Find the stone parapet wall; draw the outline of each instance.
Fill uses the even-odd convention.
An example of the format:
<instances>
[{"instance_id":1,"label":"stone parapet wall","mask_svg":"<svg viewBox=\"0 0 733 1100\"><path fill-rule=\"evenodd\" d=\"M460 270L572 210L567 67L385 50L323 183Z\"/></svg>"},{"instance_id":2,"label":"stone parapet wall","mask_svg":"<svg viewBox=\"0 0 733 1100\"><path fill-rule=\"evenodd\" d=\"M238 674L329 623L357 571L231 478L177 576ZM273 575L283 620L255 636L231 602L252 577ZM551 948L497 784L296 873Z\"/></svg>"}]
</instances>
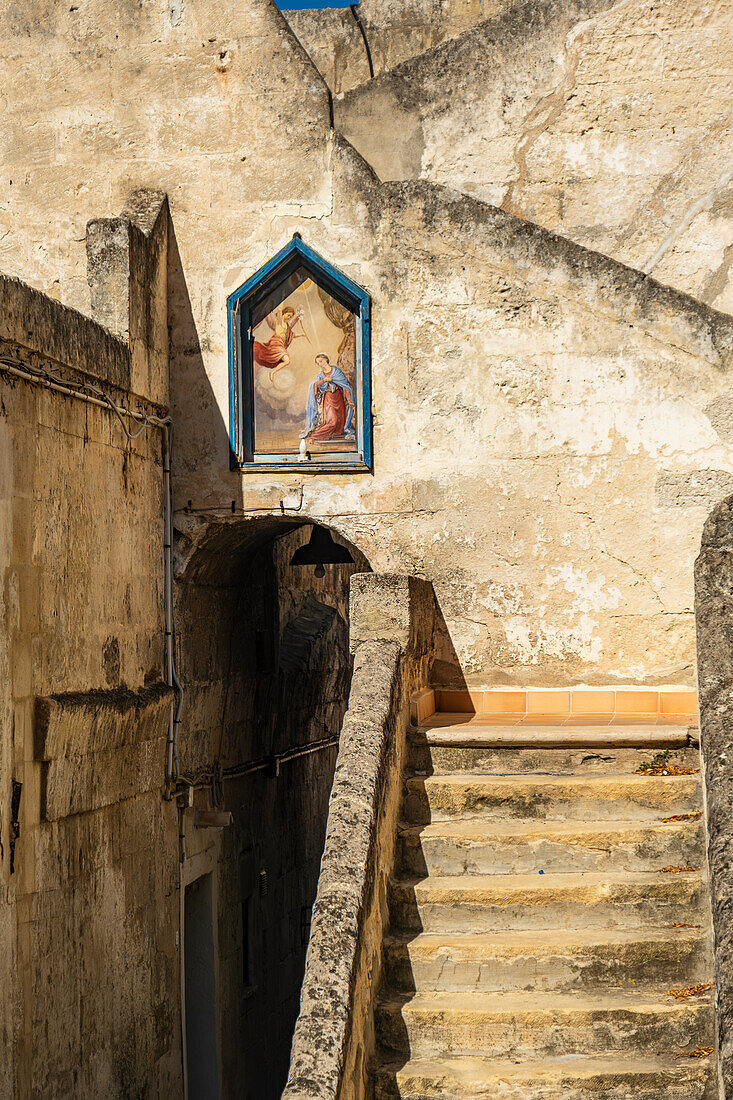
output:
<instances>
[{"instance_id":1,"label":"stone parapet wall","mask_svg":"<svg viewBox=\"0 0 733 1100\"><path fill-rule=\"evenodd\" d=\"M718 1043L725 1098L733 1096L733 923L730 918L733 907L733 697L733 497L728 497L710 514L703 532L701 550L695 569L695 600L698 652L698 686L701 746L705 785L708 847L715 952L715 994L717 1011Z\"/></svg>"},{"instance_id":2,"label":"stone parapet wall","mask_svg":"<svg viewBox=\"0 0 733 1100\"><path fill-rule=\"evenodd\" d=\"M178 919L178 827L176 807L162 799L170 692L160 681L164 673L163 558L164 492L160 427L149 427L130 440L112 409L83 397L102 392L118 405L159 413L167 385L167 359L157 361L161 387L132 392L131 345L105 327L16 280L0 276L0 866L0 1037L0 1097L173 1095L180 1079L179 980L176 934ZM49 387L42 379L62 378L84 387L82 396Z\"/></svg>"},{"instance_id":3,"label":"stone parapet wall","mask_svg":"<svg viewBox=\"0 0 733 1100\"><path fill-rule=\"evenodd\" d=\"M167 198L162 192L142 190L130 195L120 218L91 220L86 229L87 275L91 291L93 320L17 279L0 273L0 359L20 360L56 373L61 371L83 380L92 379L165 410L169 403L167 301L168 231L169 216Z\"/></svg>"},{"instance_id":4,"label":"stone parapet wall","mask_svg":"<svg viewBox=\"0 0 733 1100\"><path fill-rule=\"evenodd\" d=\"M354 669L348 710L343 725L330 802L326 837L301 996L301 1008L294 1035L289 1079L284 1100L360 1100L365 1096L369 1061L374 1048L373 999L379 983L381 946L387 923L387 886L393 863L397 820L402 792L402 763L410 714L410 694L426 682L434 621L434 602L430 583L416 578L362 573L352 579L350 622Z\"/></svg>"},{"instance_id":5,"label":"stone parapet wall","mask_svg":"<svg viewBox=\"0 0 733 1100\"><path fill-rule=\"evenodd\" d=\"M128 385L130 373L130 348L125 341L101 325L15 278L0 274L0 339L7 344L0 351L8 357L25 351L39 356L52 368L64 367L124 390Z\"/></svg>"}]
</instances>

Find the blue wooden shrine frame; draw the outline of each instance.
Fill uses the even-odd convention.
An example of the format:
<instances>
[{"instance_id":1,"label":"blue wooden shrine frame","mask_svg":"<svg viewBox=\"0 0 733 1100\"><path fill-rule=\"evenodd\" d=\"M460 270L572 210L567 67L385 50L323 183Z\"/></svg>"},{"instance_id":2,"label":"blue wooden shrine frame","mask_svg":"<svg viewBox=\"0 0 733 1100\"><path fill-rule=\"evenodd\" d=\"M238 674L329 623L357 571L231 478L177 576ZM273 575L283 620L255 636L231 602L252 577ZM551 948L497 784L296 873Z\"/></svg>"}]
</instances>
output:
<instances>
[{"instance_id":1,"label":"blue wooden shrine frame","mask_svg":"<svg viewBox=\"0 0 733 1100\"><path fill-rule=\"evenodd\" d=\"M306 245L297 233L289 243L239 288L227 297L228 325L230 468L262 472L289 469L304 473L339 472L364 472L373 470L371 402L371 374L370 299L367 292ZM356 363L355 394L357 410L356 427L356 452L336 452L329 454L315 454L304 459L296 454L254 454L254 370L251 317L253 308L298 267L304 267L315 281L356 316L355 353Z\"/></svg>"}]
</instances>

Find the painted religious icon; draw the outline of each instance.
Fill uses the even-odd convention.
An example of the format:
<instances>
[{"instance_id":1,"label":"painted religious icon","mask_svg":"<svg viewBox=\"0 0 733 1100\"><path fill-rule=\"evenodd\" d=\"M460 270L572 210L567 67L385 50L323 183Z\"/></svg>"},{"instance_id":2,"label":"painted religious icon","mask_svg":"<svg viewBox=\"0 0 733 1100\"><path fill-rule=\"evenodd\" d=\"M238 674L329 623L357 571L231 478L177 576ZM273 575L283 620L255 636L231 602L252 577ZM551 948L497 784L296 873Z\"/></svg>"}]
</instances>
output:
<instances>
[{"instance_id":1,"label":"painted religious icon","mask_svg":"<svg viewBox=\"0 0 733 1100\"><path fill-rule=\"evenodd\" d=\"M291 467L318 473L336 471L359 473L372 469L371 383L370 372L370 297L364 289L307 246L298 235L228 298L230 345L230 435L232 468L271 469Z\"/></svg>"},{"instance_id":2,"label":"painted religious icon","mask_svg":"<svg viewBox=\"0 0 733 1100\"><path fill-rule=\"evenodd\" d=\"M252 329L252 358L254 366L254 454L300 454L303 439L310 454L356 451L355 346L355 315L315 282L300 268L290 279L298 284L282 302L268 312Z\"/></svg>"},{"instance_id":3,"label":"painted religious icon","mask_svg":"<svg viewBox=\"0 0 733 1100\"><path fill-rule=\"evenodd\" d=\"M355 440L354 416L355 408L353 387L342 370L330 363L328 354L321 353L315 357L315 364L321 369L309 390L306 408L306 428L300 435L311 443L339 438L351 441Z\"/></svg>"}]
</instances>

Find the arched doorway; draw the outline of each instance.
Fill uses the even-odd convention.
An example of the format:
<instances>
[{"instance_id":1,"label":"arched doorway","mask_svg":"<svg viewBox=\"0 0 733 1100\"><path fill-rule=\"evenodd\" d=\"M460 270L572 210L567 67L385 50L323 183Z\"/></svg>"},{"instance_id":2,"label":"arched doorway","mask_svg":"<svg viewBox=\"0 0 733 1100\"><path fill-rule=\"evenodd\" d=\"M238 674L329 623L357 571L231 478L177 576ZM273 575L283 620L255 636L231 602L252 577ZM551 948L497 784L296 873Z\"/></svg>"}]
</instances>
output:
<instances>
[{"instance_id":1,"label":"arched doorway","mask_svg":"<svg viewBox=\"0 0 733 1100\"><path fill-rule=\"evenodd\" d=\"M348 594L351 575L369 570L369 564L356 547L348 545L354 563L315 567L291 565L293 555L310 540L313 523L289 517L264 517L202 526L177 586L177 624L180 671L186 694L178 747L179 775L194 785L193 805L182 813L182 1012L193 1030L188 1044L190 1100L211 1096L241 1100L276 1100L285 1084L296 1015L341 725L352 679L348 640ZM209 1047L201 1048L200 1035L209 1035ZM198 1074L203 1059L210 1069ZM201 919L203 896L208 907Z\"/></svg>"}]
</instances>

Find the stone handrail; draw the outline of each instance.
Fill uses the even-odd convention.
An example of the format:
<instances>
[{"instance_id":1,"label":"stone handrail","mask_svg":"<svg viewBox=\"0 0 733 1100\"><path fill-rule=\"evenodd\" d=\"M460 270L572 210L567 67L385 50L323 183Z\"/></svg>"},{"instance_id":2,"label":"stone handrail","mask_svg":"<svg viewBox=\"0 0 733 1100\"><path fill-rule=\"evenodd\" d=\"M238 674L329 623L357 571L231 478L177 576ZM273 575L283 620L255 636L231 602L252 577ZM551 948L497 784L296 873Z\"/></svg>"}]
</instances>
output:
<instances>
[{"instance_id":1,"label":"stone handrail","mask_svg":"<svg viewBox=\"0 0 733 1100\"><path fill-rule=\"evenodd\" d=\"M411 694L427 681L434 623L434 598L430 582L407 576L358 574L351 581L350 636L354 668L348 708L342 727L301 996L300 1012L295 1028L288 1081L282 1100L362 1100L366 1093L369 1061L374 1048L373 998L379 984L382 942L388 921L388 884L393 865L396 831L402 791L402 762L406 744Z\"/></svg>"},{"instance_id":2,"label":"stone handrail","mask_svg":"<svg viewBox=\"0 0 733 1100\"><path fill-rule=\"evenodd\" d=\"M719 1058L725 1099L733 1100L733 496L714 508L704 527L701 550L695 566L695 603L698 661L698 690L701 743L706 803L708 858L710 874L715 956L715 992Z\"/></svg>"}]
</instances>

